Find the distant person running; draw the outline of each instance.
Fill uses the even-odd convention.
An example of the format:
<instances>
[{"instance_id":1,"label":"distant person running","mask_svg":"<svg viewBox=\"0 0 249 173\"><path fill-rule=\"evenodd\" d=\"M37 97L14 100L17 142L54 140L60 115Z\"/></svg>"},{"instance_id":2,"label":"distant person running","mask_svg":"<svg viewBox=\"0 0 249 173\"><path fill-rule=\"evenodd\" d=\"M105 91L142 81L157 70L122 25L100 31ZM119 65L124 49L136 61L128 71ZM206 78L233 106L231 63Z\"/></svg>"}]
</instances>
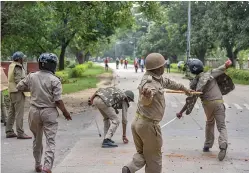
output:
<instances>
[{"instance_id":1,"label":"distant person running","mask_svg":"<svg viewBox=\"0 0 249 173\"><path fill-rule=\"evenodd\" d=\"M119 67L119 58L116 58L116 69L120 68Z\"/></svg>"},{"instance_id":2,"label":"distant person running","mask_svg":"<svg viewBox=\"0 0 249 173\"><path fill-rule=\"evenodd\" d=\"M108 63L108 58L106 58L104 62L105 64L105 70L108 71L108 66L109 68Z\"/></svg>"}]
</instances>

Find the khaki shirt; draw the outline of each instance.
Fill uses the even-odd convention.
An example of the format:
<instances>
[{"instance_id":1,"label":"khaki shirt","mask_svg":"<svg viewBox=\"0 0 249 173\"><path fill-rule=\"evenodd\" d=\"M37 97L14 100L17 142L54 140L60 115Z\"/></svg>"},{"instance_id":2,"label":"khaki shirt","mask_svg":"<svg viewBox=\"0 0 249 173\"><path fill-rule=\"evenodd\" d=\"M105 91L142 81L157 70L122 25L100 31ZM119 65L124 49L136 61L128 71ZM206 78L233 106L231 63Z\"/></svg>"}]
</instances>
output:
<instances>
[{"instance_id":1,"label":"khaki shirt","mask_svg":"<svg viewBox=\"0 0 249 173\"><path fill-rule=\"evenodd\" d=\"M9 93L16 92L18 92L17 88L16 90L16 85L23 79L25 78L25 70L23 68L22 64L21 64L17 62L13 61L10 65L9 67L8 76L8 87Z\"/></svg>"},{"instance_id":2,"label":"khaki shirt","mask_svg":"<svg viewBox=\"0 0 249 173\"><path fill-rule=\"evenodd\" d=\"M185 85L179 84L167 78L161 77L163 76L158 76L148 71L144 74L144 75L140 84L138 88L139 90L139 98L137 108L137 113L155 121L161 121L163 117L165 109L165 105L164 90L165 88L169 89L187 91L185 90L189 90L183 86ZM141 93L144 88L152 89L152 96L153 97L149 98L144 97Z\"/></svg>"},{"instance_id":3,"label":"khaki shirt","mask_svg":"<svg viewBox=\"0 0 249 173\"><path fill-rule=\"evenodd\" d=\"M6 75L4 71L4 68L0 66L1 70L1 91L8 89L8 80Z\"/></svg>"},{"instance_id":4,"label":"khaki shirt","mask_svg":"<svg viewBox=\"0 0 249 173\"><path fill-rule=\"evenodd\" d=\"M31 73L24 79L19 82L17 86L17 89L23 91L29 90L31 93L31 105L41 108L56 107L55 102L61 100L62 90L62 86L60 80L50 72L48 71L43 70L33 73Z\"/></svg>"},{"instance_id":5,"label":"khaki shirt","mask_svg":"<svg viewBox=\"0 0 249 173\"><path fill-rule=\"evenodd\" d=\"M196 90L198 91L202 91L203 93L200 97L202 101L206 101L219 100L223 99L221 91L218 84L217 83L216 78L224 73L226 69L225 65L223 65L218 68L212 70L208 72L199 74L198 77L199 77L199 81ZM206 84L204 85L201 84L204 83L206 82ZM205 81L208 80L208 82Z\"/></svg>"}]
</instances>

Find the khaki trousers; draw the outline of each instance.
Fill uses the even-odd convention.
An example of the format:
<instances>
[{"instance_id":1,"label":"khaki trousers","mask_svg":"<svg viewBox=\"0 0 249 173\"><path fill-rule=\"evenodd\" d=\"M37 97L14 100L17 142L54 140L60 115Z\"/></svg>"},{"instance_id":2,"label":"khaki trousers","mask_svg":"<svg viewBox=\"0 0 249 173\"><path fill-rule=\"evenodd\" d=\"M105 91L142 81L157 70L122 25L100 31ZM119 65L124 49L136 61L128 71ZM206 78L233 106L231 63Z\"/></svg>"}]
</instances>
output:
<instances>
[{"instance_id":1,"label":"khaki trousers","mask_svg":"<svg viewBox=\"0 0 249 173\"><path fill-rule=\"evenodd\" d=\"M17 134L18 136L22 136L24 134L23 125L24 110L25 98L24 94L21 92L12 92L14 93L10 93L10 99L9 114L7 119L6 130L6 134L15 132L14 131L13 128L13 126L16 119L16 128Z\"/></svg>"},{"instance_id":2,"label":"khaki trousers","mask_svg":"<svg viewBox=\"0 0 249 173\"><path fill-rule=\"evenodd\" d=\"M206 147L212 148L212 147L214 143L215 136L214 135L214 129L215 123L216 121L217 128L220 134L218 140L219 145L220 147L222 143L227 143L227 133L225 121L225 107L223 103L218 103L212 102L208 104L204 104L203 106L206 116L207 120L206 122L205 137L206 139L204 145Z\"/></svg>"},{"instance_id":3,"label":"khaki trousers","mask_svg":"<svg viewBox=\"0 0 249 173\"><path fill-rule=\"evenodd\" d=\"M1 119L3 122L4 124L6 122L7 114L6 106L4 100L4 96L1 90Z\"/></svg>"},{"instance_id":4,"label":"khaki trousers","mask_svg":"<svg viewBox=\"0 0 249 173\"><path fill-rule=\"evenodd\" d=\"M111 139L112 137L116 131L120 123L120 121L113 108L112 107L108 107L103 101L100 97L96 96L93 101L93 103L98 109L102 115L104 119L103 118L104 124L104 135L105 139Z\"/></svg>"},{"instance_id":5,"label":"khaki trousers","mask_svg":"<svg viewBox=\"0 0 249 173\"><path fill-rule=\"evenodd\" d=\"M159 122L153 122L145 119L141 119L136 117L131 126L133 137L137 152L138 153L134 154L133 159L130 163L126 165L132 173L136 172L144 166L145 166L145 173L161 173L162 171L162 154L161 150L162 144L163 143L161 133L161 129L158 123Z\"/></svg>"},{"instance_id":6,"label":"khaki trousers","mask_svg":"<svg viewBox=\"0 0 249 173\"><path fill-rule=\"evenodd\" d=\"M41 160L43 152L43 146L42 141L43 133L45 134L46 140L46 145L44 161L44 168L51 170L53 166L55 149L56 145L55 143L55 139L58 127L57 116L58 118L59 114L56 108L37 108L33 106L30 107L29 116L29 126L34 136L33 147L33 155L35 159L35 165L37 166L41 165Z\"/></svg>"}]
</instances>

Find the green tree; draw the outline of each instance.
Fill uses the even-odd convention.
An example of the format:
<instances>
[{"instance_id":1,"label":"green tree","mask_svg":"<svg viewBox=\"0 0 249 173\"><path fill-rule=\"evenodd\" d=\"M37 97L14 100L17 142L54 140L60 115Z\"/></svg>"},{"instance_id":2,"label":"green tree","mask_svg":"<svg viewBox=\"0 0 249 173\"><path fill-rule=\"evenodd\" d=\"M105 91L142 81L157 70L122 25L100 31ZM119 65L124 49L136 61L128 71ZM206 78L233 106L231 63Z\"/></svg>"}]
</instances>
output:
<instances>
[{"instance_id":1,"label":"green tree","mask_svg":"<svg viewBox=\"0 0 249 173\"><path fill-rule=\"evenodd\" d=\"M241 50L245 50L249 48L249 2L245 1L231 1L227 2L223 1L224 2L215 2L213 8L210 12L209 16L213 17L209 20L207 20L207 24L209 28L220 44L220 46L226 49L227 55L233 62L237 59L237 55Z\"/></svg>"}]
</instances>

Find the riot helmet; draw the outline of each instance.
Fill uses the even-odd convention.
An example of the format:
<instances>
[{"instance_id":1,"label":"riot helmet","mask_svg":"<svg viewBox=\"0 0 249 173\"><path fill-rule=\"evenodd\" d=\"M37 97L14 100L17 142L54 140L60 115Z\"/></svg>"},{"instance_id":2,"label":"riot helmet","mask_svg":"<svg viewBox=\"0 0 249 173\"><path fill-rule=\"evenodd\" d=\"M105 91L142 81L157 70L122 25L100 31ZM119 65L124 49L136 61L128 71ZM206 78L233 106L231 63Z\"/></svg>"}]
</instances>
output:
<instances>
[{"instance_id":1,"label":"riot helmet","mask_svg":"<svg viewBox=\"0 0 249 173\"><path fill-rule=\"evenodd\" d=\"M51 53L43 53L43 55L42 53L38 59L39 67L40 70L47 70L53 72L51 73L55 73L58 60L57 56L55 54Z\"/></svg>"},{"instance_id":2,"label":"riot helmet","mask_svg":"<svg viewBox=\"0 0 249 173\"><path fill-rule=\"evenodd\" d=\"M12 60L14 61L18 61L19 59L23 59L27 56L23 53L24 52L19 51L15 52L12 56Z\"/></svg>"},{"instance_id":3,"label":"riot helmet","mask_svg":"<svg viewBox=\"0 0 249 173\"><path fill-rule=\"evenodd\" d=\"M197 75L201 73L201 71L202 73L204 69L202 61L201 61L198 59L195 59L188 61L187 64L191 73Z\"/></svg>"},{"instance_id":4,"label":"riot helmet","mask_svg":"<svg viewBox=\"0 0 249 173\"><path fill-rule=\"evenodd\" d=\"M145 64L146 70L152 70L157 69L165 65L166 62L164 58L161 54L157 53L152 53L148 55L145 60L146 62Z\"/></svg>"}]
</instances>

